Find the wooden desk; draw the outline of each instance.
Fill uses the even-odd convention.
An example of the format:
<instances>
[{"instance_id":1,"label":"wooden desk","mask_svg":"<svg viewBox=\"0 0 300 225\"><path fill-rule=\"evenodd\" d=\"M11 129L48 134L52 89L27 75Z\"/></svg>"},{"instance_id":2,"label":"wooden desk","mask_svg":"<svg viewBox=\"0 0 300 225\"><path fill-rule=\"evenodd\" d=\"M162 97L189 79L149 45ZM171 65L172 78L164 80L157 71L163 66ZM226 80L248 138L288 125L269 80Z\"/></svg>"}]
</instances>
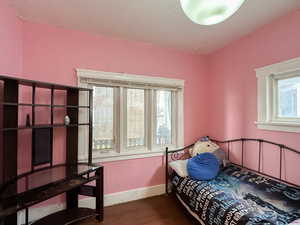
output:
<instances>
[{"instance_id":1,"label":"wooden desk","mask_svg":"<svg viewBox=\"0 0 300 225\"><path fill-rule=\"evenodd\" d=\"M36 204L63 193L66 193L66 210L61 211L48 216L34 223L36 225L56 224L57 225L69 224L89 217L96 216L99 221L103 221L103 167L98 165L93 165L86 163L79 163L77 164L69 165L63 164L36 170L32 172L23 174L8 182L0 188L0 224L9 225L15 225L16 223L15 217L17 212L24 209L26 210L26 224L28 224L28 207L32 206ZM84 208L78 208L78 195L83 195L97 198L96 199L96 203L95 210ZM96 186L86 185L92 181L96 181Z\"/></svg>"}]
</instances>

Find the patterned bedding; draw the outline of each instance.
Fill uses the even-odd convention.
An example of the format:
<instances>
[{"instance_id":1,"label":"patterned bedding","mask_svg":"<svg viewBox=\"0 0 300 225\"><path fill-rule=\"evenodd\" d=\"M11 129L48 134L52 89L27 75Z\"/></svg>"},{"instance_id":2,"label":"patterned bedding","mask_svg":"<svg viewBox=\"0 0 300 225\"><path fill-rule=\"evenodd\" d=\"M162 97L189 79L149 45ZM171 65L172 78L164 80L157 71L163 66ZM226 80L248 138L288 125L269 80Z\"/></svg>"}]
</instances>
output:
<instances>
[{"instance_id":1,"label":"patterned bedding","mask_svg":"<svg viewBox=\"0 0 300 225\"><path fill-rule=\"evenodd\" d=\"M275 181L240 168L231 165L222 170L216 179L209 181L197 181L187 177L184 178L177 175L173 176L172 182L175 187L176 192L185 204L207 225L259 225L263 224L270 225L279 225L288 224L300 218L300 189Z\"/></svg>"}]
</instances>

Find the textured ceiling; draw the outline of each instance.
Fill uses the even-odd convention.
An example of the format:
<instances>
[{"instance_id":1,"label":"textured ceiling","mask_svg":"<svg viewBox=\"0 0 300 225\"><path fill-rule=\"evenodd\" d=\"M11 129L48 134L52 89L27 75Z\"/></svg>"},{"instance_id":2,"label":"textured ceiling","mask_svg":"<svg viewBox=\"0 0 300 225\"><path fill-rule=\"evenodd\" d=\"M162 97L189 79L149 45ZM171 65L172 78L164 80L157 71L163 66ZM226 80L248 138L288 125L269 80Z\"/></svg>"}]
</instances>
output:
<instances>
[{"instance_id":1,"label":"textured ceiling","mask_svg":"<svg viewBox=\"0 0 300 225\"><path fill-rule=\"evenodd\" d=\"M224 22L213 26L203 26L195 24L188 19L184 14L181 8L179 0L12 0L20 17L28 21L51 24L57 26L122 38L130 40L146 42L168 47L204 54L212 52L218 49L265 24L300 7L300 0L247 0L237 13Z\"/></svg>"}]
</instances>

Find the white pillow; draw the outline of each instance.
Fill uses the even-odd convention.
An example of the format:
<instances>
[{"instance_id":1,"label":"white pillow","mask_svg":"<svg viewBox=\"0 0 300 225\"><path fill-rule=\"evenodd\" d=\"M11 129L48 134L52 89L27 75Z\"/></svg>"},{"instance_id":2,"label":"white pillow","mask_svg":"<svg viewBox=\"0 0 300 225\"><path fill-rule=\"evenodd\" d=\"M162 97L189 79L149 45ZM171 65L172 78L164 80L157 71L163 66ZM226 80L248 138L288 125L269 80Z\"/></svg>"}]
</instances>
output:
<instances>
[{"instance_id":1,"label":"white pillow","mask_svg":"<svg viewBox=\"0 0 300 225\"><path fill-rule=\"evenodd\" d=\"M179 176L184 177L188 176L187 167L187 165L188 159L184 160L178 160L170 162L169 165Z\"/></svg>"}]
</instances>

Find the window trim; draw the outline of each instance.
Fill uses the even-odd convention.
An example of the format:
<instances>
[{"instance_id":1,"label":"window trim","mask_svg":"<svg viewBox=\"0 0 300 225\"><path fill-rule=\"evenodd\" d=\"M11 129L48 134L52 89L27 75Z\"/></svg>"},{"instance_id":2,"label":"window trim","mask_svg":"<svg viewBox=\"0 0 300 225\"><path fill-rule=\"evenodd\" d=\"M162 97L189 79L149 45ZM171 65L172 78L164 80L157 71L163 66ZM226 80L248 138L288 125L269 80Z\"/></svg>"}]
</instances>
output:
<instances>
[{"instance_id":1,"label":"window trim","mask_svg":"<svg viewBox=\"0 0 300 225\"><path fill-rule=\"evenodd\" d=\"M173 90L175 97L173 101L175 102L173 111L175 111L174 118L177 122L175 128L175 137L176 137L174 145L169 145L170 148L184 147L184 80L153 76L137 75L122 73L116 73L83 69L76 69L78 81L78 86L83 87L88 87L90 83L95 83L96 85L115 86L119 86L120 84L125 87L140 88L145 89L145 95L150 95L151 99L154 100L154 89L164 89ZM116 135L117 137L115 145L117 147L115 150L108 153L104 153L97 154L96 150L93 153L93 162L99 162L123 160L159 156L163 156L165 147L159 148L153 144L153 132L146 134L150 143L146 143L146 150L142 152L132 150L128 151L121 149L125 144L121 137L124 137L124 134L126 127L116 127ZM79 150L78 157L80 161L85 161L87 158L87 144L88 130L83 127L79 129ZM124 103L124 98L119 98L117 104L117 114L118 120L124 121L124 112L120 112L125 108L120 106ZM84 91L79 98L80 104L85 104L88 100L88 95L84 96ZM83 120L89 117L86 113L80 113L79 118ZM150 127L153 131L154 123L154 119L152 123L146 123L145 125ZM121 86L118 91L121 96L125 96L121 93L124 91ZM153 110L152 103L148 104L145 102L146 106L151 108ZM124 126L124 123L117 123L118 125ZM154 116L154 111L149 112Z\"/></svg>"},{"instance_id":2,"label":"window trim","mask_svg":"<svg viewBox=\"0 0 300 225\"><path fill-rule=\"evenodd\" d=\"M300 57L285 61L271 65L256 69L257 85L257 120L255 123L258 129L277 131L289 132L293 132L300 133L300 120L297 118L288 118L278 117L277 86L278 80L283 79L300 76Z\"/></svg>"}]
</instances>

